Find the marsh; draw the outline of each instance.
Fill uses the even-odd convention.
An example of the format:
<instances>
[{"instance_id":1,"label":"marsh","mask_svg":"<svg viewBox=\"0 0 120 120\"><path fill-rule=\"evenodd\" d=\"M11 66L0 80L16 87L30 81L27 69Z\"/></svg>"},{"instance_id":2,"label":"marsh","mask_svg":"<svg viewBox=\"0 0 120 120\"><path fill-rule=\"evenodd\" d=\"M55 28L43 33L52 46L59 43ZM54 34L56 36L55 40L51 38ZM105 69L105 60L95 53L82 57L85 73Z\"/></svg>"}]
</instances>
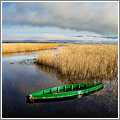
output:
<instances>
[{"instance_id":1,"label":"marsh","mask_svg":"<svg viewBox=\"0 0 120 120\"><path fill-rule=\"evenodd\" d=\"M44 65L36 64L36 59L40 51L37 52L21 53L7 55L3 55L2 58L2 117L5 118L117 118L118 116L118 80L117 76L115 76L108 78L99 78L85 79L77 78L71 79L74 77L70 77L66 75L60 73L60 71L53 67L51 67ZM92 82L103 82L105 87L101 90L81 98L78 97L73 99L69 99L61 101L57 101L39 102L31 104L27 102L26 96L31 93L33 93L44 89L51 88L57 86L70 84L85 83L89 83ZM65 49L62 47L57 48L61 50ZM23 61L23 64L19 63L19 61ZM15 62L13 63L15 64L10 64L11 61ZM53 50L56 51L57 53L57 50Z\"/></svg>"}]
</instances>

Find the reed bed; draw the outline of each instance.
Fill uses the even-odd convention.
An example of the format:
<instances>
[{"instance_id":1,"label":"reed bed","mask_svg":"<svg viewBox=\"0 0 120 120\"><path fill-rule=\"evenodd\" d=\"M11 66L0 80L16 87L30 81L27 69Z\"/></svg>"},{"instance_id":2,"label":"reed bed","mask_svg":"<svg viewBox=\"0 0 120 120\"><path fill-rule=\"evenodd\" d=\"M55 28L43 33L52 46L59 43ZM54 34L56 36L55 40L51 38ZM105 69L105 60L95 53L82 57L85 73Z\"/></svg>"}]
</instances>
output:
<instances>
[{"instance_id":1,"label":"reed bed","mask_svg":"<svg viewBox=\"0 0 120 120\"><path fill-rule=\"evenodd\" d=\"M3 43L2 46L2 53L10 53L23 52L27 52L41 50L51 49L55 49L58 48L58 45L52 44L48 44L34 43Z\"/></svg>"},{"instance_id":2,"label":"reed bed","mask_svg":"<svg viewBox=\"0 0 120 120\"><path fill-rule=\"evenodd\" d=\"M82 78L80 79L95 78L109 78L116 77L118 73L118 46L81 46L75 45L77 46L72 46L68 47L58 50L56 54L52 51L44 51L39 53L37 58L36 61L37 63L57 68L58 71L62 74L70 77L71 78L75 79Z\"/></svg>"},{"instance_id":3,"label":"reed bed","mask_svg":"<svg viewBox=\"0 0 120 120\"><path fill-rule=\"evenodd\" d=\"M28 52L37 51L42 50L55 49L59 47L60 46L68 46L77 45L74 43L75 44L69 43L2 43L2 54L4 54L11 53L9 54L13 53ZM94 44L87 44L83 43L80 45L108 45L106 44L98 44L92 43Z\"/></svg>"},{"instance_id":4,"label":"reed bed","mask_svg":"<svg viewBox=\"0 0 120 120\"><path fill-rule=\"evenodd\" d=\"M2 52L3 54L8 53L15 53L24 52L28 52L42 50L55 49L59 47L60 46L66 45L64 46L71 45L75 45L73 44L69 44L65 43L67 44L63 43L2 43Z\"/></svg>"}]
</instances>

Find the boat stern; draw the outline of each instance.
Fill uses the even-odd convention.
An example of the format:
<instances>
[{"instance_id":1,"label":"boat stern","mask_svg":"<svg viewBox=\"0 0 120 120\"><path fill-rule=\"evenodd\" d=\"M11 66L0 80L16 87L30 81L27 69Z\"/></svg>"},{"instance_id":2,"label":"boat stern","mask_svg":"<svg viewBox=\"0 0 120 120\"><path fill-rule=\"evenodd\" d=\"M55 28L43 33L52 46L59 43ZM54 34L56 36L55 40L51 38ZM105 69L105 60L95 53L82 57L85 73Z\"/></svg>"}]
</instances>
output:
<instances>
[{"instance_id":1,"label":"boat stern","mask_svg":"<svg viewBox=\"0 0 120 120\"><path fill-rule=\"evenodd\" d=\"M26 96L28 101L33 102L34 102L34 97L31 96L33 95L28 95L30 96Z\"/></svg>"}]
</instances>

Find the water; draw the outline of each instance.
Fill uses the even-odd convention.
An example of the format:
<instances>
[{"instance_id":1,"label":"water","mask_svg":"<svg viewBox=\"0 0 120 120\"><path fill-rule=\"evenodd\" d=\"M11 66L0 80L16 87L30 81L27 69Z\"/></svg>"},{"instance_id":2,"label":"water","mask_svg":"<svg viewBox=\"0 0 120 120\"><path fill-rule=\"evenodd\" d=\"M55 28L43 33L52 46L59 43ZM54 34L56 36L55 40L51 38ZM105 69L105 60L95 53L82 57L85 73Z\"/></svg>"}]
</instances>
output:
<instances>
[{"instance_id":1,"label":"water","mask_svg":"<svg viewBox=\"0 0 120 120\"><path fill-rule=\"evenodd\" d=\"M114 78L110 80L105 79L99 80L101 79L91 80L73 80L69 79L64 76L63 76L53 68L51 68L34 64L34 62L38 52L34 52L30 53L22 53L2 56L2 117L5 118L117 118L118 116L118 94L117 96L118 90L118 79ZM75 84L80 83L86 83L89 82L103 82L104 84L104 88L94 93L82 97L78 96L73 98L68 99L59 101L41 101L30 104L27 100L26 96L31 93L33 93L44 89L51 88L57 86L75 83ZM11 61L15 62L13 63L15 64L10 64ZM22 61L24 63L22 63L18 61ZM58 47L60 48L58 49L62 48L64 47Z\"/></svg>"}]
</instances>

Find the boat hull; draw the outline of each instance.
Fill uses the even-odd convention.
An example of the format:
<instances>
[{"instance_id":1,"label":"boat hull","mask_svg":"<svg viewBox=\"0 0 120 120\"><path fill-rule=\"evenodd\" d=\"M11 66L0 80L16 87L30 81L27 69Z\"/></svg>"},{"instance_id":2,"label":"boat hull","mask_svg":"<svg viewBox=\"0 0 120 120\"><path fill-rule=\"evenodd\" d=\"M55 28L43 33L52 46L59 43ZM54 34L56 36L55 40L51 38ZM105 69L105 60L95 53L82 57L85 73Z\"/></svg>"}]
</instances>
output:
<instances>
[{"instance_id":1,"label":"boat hull","mask_svg":"<svg viewBox=\"0 0 120 120\"><path fill-rule=\"evenodd\" d=\"M70 85L60 86L44 90L40 91L35 93L29 94L29 100L32 102L34 102L35 99L54 99L58 98L56 99L62 98L69 97L77 95L81 95L92 92L99 89L103 87L104 84L102 83L89 83L85 84L76 84Z\"/></svg>"}]
</instances>

